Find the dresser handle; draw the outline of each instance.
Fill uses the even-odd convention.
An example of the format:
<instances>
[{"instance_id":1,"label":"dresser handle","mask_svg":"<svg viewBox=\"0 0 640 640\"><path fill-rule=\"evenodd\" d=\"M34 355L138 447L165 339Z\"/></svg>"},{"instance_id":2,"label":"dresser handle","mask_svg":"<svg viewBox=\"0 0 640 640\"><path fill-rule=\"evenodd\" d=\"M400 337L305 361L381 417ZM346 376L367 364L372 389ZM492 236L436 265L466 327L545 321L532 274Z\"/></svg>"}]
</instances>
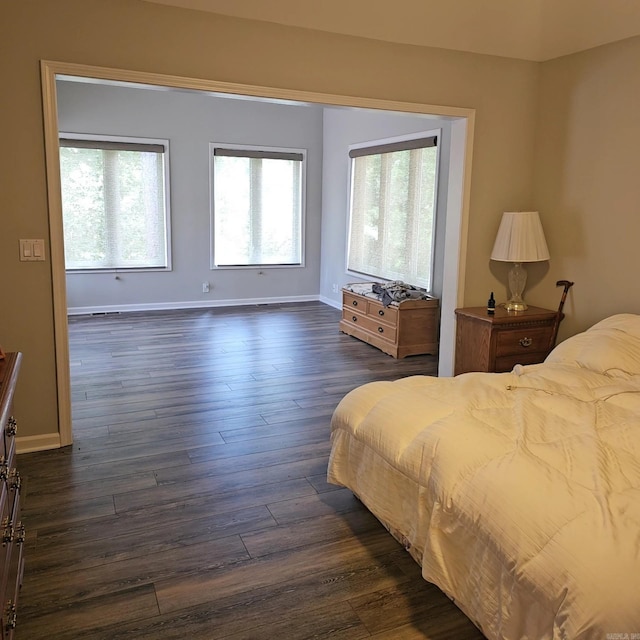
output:
<instances>
[{"instance_id":1,"label":"dresser handle","mask_svg":"<svg viewBox=\"0 0 640 640\"><path fill-rule=\"evenodd\" d=\"M352 303L353 306L356 307L358 306L358 302L357 300L353 300Z\"/></svg>"},{"instance_id":2,"label":"dresser handle","mask_svg":"<svg viewBox=\"0 0 640 640\"><path fill-rule=\"evenodd\" d=\"M384 310L380 309L378 312L379 316L383 316L385 315Z\"/></svg>"},{"instance_id":3,"label":"dresser handle","mask_svg":"<svg viewBox=\"0 0 640 640\"><path fill-rule=\"evenodd\" d=\"M21 477L19 471L15 468L10 470L8 479L7 480L10 490L17 491L15 492L20 492L21 488Z\"/></svg>"},{"instance_id":4,"label":"dresser handle","mask_svg":"<svg viewBox=\"0 0 640 640\"><path fill-rule=\"evenodd\" d=\"M378 331L381 335L384 331L385 330L381 327L378 327Z\"/></svg>"},{"instance_id":5,"label":"dresser handle","mask_svg":"<svg viewBox=\"0 0 640 640\"><path fill-rule=\"evenodd\" d=\"M528 347L532 345L533 341L531 338L526 337L519 340L519 344L523 347Z\"/></svg>"},{"instance_id":6,"label":"dresser handle","mask_svg":"<svg viewBox=\"0 0 640 640\"><path fill-rule=\"evenodd\" d=\"M352 320L353 322L357 322L357 316L353 315L355 316L352 316Z\"/></svg>"},{"instance_id":7,"label":"dresser handle","mask_svg":"<svg viewBox=\"0 0 640 640\"><path fill-rule=\"evenodd\" d=\"M6 430L7 435L10 436L15 436L17 432L17 423L14 417L13 416L9 418L8 423Z\"/></svg>"},{"instance_id":8,"label":"dresser handle","mask_svg":"<svg viewBox=\"0 0 640 640\"><path fill-rule=\"evenodd\" d=\"M26 533L25 526L20 521L16 528L16 534L15 541L18 546L24 544L26 537Z\"/></svg>"},{"instance_id":9,"label":"dresser handle","mask_svg":"<svg viewBox=\"0 0 640 640\"><path fill-rule=\"evenodd\" d=\"M10 599L7 603L5 610L5 631L9 631L16 628L17 618L17 611L16 606Z\"/></svg>"},{"instance_id":10,"label":"dresser handle","mask_svg":"<svg viewBox=\"0 0 640 640\"><path fill-rule=\"evenodd\" d=\"M7 516L2 524L3 529L2 538L2 544L6 545L13 542L15 530L14 531L13 523Z\"/></svg>"}]
</instances>

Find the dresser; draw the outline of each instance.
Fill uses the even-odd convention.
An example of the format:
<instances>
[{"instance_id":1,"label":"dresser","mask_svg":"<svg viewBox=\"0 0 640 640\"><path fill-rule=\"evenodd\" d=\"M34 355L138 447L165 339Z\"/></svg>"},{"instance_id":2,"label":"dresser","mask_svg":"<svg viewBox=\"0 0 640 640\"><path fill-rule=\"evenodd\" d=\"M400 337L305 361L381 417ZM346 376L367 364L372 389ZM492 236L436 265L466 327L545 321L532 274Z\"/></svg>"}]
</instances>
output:
<instances>
[{"instance_id":1,"label":"dresser","mask_svg":"<svg viewBox=\"0 0 640 640\"><path fill-rule=\"evenodd\" d=\"M554 346L557 312L541 308L530 306L526 311L508 313L502 306L495 309L495 315L488 315L486 307L461 308L456 310L456 332L455 375L467 372L508 372L517 364L535 364L543 361Z\"/></svg>"},{"instance_id":2,"label":"dresser","mask_svg":"<svg viewBox=\"0 0 640 640\"><path fill-rule=\"evenodd\" d=\"M25 532L20 520L20 499L21 479L16 467L16 451L15 438L17 426L12 414L12 403L21 360L21 353L7 353L5 358L0 361L0 427L2 434L0 441L0 500L2 545L0 549L0 602L2 606L0 622L0 639L7 640L13 638L16 625L18 596L22 580L24 564L24 546Z\"/></svg>"},{"instance_id":3,"label":"dresser","mask_svg":"<svg viewBox=\"0 0 640 640\"><path fill-rule=\"evenodd\" d=\"M373 297L343 289L342 318L340 322L340 330L345 333L368 343L395 358L403 358L410 355L429 354L435 355L438 351L439 304L438 298L404 300L398 303L394 302L385 307L380 301Z\"/></svg>"}]
</instances>

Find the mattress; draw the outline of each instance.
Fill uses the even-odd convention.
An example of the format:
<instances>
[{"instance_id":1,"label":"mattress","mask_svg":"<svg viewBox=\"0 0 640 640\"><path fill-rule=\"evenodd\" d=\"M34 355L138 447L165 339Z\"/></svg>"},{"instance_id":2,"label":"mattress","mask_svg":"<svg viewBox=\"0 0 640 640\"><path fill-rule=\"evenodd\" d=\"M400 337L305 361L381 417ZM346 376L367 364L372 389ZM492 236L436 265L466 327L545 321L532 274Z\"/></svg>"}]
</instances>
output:
<instances>
[{"instance_id":1,"label":"mattress","mask_svg":"<svg viewBox=\"0 0 640 640\"><path fill-rule=\"evenodd\" d=\"M543 364L520 367L503 374L471 373L451 378L415 376L392 382L373 382L352 391L339 403L332 420L332 447L327 480L351 489L407 549L422 567L422 575L448 594L489 639L606 639L608 634L640 634L640 316L624 314L606 320L557 347Z\"/></svg>"}]
</instances>

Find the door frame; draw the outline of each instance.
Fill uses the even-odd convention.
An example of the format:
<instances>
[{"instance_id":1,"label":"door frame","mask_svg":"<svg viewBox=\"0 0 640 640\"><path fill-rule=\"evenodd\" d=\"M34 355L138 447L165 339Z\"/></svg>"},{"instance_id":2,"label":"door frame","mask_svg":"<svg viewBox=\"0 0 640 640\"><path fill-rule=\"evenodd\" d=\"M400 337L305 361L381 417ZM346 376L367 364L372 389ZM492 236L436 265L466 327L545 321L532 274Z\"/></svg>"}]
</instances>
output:
<instances>
[{"instance_id":1,"label":"door frame","mask_svg":"<svg viewBox=\"0 0 640 640\"><path fill-rule=\"evenodd\" d=\"M57 378L58 428L59 441L50 443L56 446L65 446L73 443L65 261L60 178L58 115L56 81L59 77L81 77L89 80L181 89L319 104L439 116L452 119L452 150L449 171L445 241L445 255L443 293L440 303L442 317L453 318L454 309L463 305L464 283L468 229L472 150L475 116L475 109L414 103L250 85L64 62L41 60L41 73L51 265L56 374ZM441 323L439 361L439 376L453 375L455 341L454 322Z\"/></svg>"}]
</instances>

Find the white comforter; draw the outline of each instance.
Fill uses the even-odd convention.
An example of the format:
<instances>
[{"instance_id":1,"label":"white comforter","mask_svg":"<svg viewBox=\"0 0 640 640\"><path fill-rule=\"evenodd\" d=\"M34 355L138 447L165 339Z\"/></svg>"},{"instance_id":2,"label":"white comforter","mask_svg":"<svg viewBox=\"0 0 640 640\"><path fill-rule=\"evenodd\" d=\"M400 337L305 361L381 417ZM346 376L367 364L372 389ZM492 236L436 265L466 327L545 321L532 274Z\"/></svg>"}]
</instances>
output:
<instances>
[{"instance_id":1,"label":"white comforter","mask_svg":"<svg viewBox=\"0 0 640 640\"><path fill-rule=\"evenodd\" d=\"M575 639L640 638L640 316L626 314L612 317L558 346L544 364L515 368L511 374L472 373L446 379L418 376L394 382L374 382L354 390L341 401L332 420L332 448L328 481L349 487L404 544L422 567L423 576L446 592L490 639Z\"/></svg>"}]
</instances>

